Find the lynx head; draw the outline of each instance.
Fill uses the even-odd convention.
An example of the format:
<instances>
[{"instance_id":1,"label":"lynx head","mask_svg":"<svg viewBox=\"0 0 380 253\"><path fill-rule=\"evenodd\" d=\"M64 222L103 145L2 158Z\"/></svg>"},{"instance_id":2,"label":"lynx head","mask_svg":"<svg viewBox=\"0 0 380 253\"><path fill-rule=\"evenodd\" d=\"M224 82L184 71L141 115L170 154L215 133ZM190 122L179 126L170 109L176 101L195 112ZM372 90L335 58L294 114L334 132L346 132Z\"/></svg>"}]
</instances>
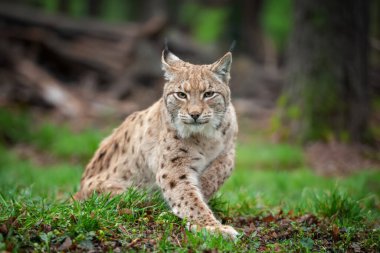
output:
<instances>
[{"instance_id":1,"label":"lynx head","mask_svg":"<svg viewBox=\"0 0 380 253\"><path fill-rule=\"evenodd\" d=\"M230 78L230 71L232 60L232 55L229 51L220 59L214 63L209 65L194 65L183 61L169 51L164 50L162 57L162 64L166 81L163 94L164 100L169 117L174 127L182 138L186 138L194 134L199 134L210 137L214 136L222 122L230 102L230 90L228 85Z\"/></svg>"}]
</instances>

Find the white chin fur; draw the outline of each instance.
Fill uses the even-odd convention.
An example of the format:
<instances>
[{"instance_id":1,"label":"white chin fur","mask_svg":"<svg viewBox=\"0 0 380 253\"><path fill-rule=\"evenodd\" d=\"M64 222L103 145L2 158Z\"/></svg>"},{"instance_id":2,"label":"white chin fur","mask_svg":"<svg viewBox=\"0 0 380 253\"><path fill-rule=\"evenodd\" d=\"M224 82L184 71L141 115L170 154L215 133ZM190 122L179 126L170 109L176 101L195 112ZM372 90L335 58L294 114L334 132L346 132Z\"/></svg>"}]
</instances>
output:
<instances>
[{"instance_id":1,"label":"white chin fur","mask_svg":"<svg viewBox=\"0 0 380 253\"><path fill-rule=\"evenodd\" d=\"M195 134L200 135L202 135L206 137L213 138L217 135L218 132L213 125L212 122L210 122L206 124L197 125L185 124L181 121L177 121L176 123L175 121L175 127L177 131L181 138L187 138Z\"/></svg>"}]
</instances>

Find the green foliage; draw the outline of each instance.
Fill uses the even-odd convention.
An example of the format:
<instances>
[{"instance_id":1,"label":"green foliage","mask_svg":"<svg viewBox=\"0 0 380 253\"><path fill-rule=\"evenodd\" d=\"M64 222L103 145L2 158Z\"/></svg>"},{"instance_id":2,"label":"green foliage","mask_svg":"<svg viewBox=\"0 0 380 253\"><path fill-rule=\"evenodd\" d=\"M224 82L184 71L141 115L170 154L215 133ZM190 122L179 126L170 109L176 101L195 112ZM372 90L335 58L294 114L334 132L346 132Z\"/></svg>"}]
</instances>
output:
<instances>
[{"instance_id":1,"label":"green foliage","mask_svg":"<svg viewBox=\"0 0 380 253\"><path fill-rule=\"evenodd\" d=\"M42 6L46 11L54 13L55 12L58 10L59 2L59 0L39 0L41 5L42 5Z\"/></svg>"},{"instance_id":2,"label":"green foliage","mask_svg":"<svg viewBox=\"0 0 380 253\"><path fill-rule=\"evenodd\" d=\"M334 190L315 193L314 194L313 198L309 199L310 203L313 208L315 213L319 214L324 217L331 219L335 221L340 225L345 226L358 223L364 220L364 218L366 215L364 209L360 205L360 201L354 199L346 193L336 188L332 189Z\"/></svg>"},{"instance_id":3,"label":"green foliage","mask_svg":"<svg viewBox=\"0 0 380 253\"><path fill-rule=\"evenodd\" d=\"M261 21L263 28L264 32L273 40L275 44L277 49L282 53L285 49L287 40L291 30L292 26L292 14L293 1L291 0L275 1L277 0L268 0L264 2L263 11L261 17Z\"/></svg>"},{"instance_id":4,"label":"green foliage","mask_svg":"<svg viewBox=\"0 0 380 253\"><path fill-rule=\"evenodd\" d=\"M107 21L114 22L119 22L124 20L128 20L133 12L133 10L131 10L133 1L115 0L111 0L113 1L103 1L102 4L102 19Z\"/></svg>"},{"instance_id":5,"label":"green foliage","mask_svg":"<svg viewBox=\"0 0 380 253\"><path fill-rule=\"evenodd\" d=\"M68 4L69 14L74 17L83 17L87 15L87 9L89 1L87 0L68 0Z\"/></svg>"},{"instance_id":6,"label":"green foliage","mask_svg":"<svg viewBox=\"0 0 380 253\"><path fill-rule=\"evenodd\" d=\"M220 38L224 31L226 26L225 26L229 12L229 10L225 7L217 7L207 8L198 3L189 1L181 6L180 15L180 21L181 23L189 25L195 39L201 42L206 43L211 43L216 42Z\"/></svg>"}]
</instances>

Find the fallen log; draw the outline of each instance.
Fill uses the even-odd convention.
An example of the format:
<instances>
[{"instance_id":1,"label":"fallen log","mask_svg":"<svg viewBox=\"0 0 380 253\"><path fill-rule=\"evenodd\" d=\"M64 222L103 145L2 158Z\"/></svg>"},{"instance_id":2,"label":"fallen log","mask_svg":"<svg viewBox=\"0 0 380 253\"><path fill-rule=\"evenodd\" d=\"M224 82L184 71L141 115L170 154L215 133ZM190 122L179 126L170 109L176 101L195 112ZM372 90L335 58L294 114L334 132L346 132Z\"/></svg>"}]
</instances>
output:
<instances>
[{"instance_id":1,"label":"fallen log","mask_svg":"<svg viewBox=\"0 0 380 253\"><path fill-rule=\"evenodd\" d=\"M166 21L165 16L155 16L143 23L113 24L104 23L98 20L88 19L75 19L56 14L52 15L29 7L6 3L0 3L0 58L0 79L8 81L0 84L3 91L7 88L7 96L0 96L0 101L26 104L43 108L56 108L60 114L73 118L101 114L112 110L121 110L125 113L136 109L136 104L133 100L143 103L150 104L156 93L160 94L161 90L160 45L155 41L165 27ZM141 94L145 94L148 87L150 93L141 100ZM95 97L99 101L95 103L91 102Z\"/></svg>"},{"instance_id":2,"label":"fallen log","mask_svg":"<svg viewBox=\"0 0 380 253\"><path fill-rule=\"evenodd\" d=\"M110 24L91 19L83 19L77 20L60 15L50 15L38 10L28 7L6 3L0 3L0 37L4 39L35 44L47 53L54 55L55 59L68 66L73 66L74 69L77 64L80 69L87 68L91 71L95 71L108 83L112 83L119 78L119 77L132 62L133 54L137 44L142 40L151 36L155 36L163 30L167 19L163 16L157 16L153 17L144 23Z\"/></svg>"},{"instance_id":3,"label":"fallen log","mask_svg":"<svg viewBox=\"0 0 380 253\"><path fill-rule=\"evenodd\" d=\"M145 23L136 23L110 24L92 19L75 19L58 14L50 15L45 12L27 6L7 3L0 3L0 19L12 23L18 23L19 25L39 27L57 32L66 36L77 36L84 35L96 38L110 40L118 41L130 38L153 35L162 30L166 22L166 18L163 16L157 16L153 17Z\"/></svg>"},{"instance_id":4,"label":"fallen log","mask_svg":"<svg viewBox=\"0 0 380 253\"><path fill-rule=\"evenodd\" d=\"M33 90L37 91L40 96L44 101L53 106L64 115L70 117L77 117L83 113L83 107L79 99L75 95L70 92L56 79L49 74L44 70L35 64L31 61L24 59L14 63L14 71L23 77L22 81L23 85L29 86L33 88Z\"/></svg>"}]
</instances>

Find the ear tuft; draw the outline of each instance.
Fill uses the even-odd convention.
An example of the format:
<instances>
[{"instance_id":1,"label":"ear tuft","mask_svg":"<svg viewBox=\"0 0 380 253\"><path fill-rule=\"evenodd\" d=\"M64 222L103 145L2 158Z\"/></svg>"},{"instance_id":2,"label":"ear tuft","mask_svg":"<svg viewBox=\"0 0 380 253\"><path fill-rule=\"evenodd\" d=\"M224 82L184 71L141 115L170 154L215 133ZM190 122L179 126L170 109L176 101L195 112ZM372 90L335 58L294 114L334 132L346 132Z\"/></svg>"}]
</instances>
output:
<instances>
[{"instance_id":1,"label":"ear tuft","mask_svg":"<svg viewBox=\"0 0 380 253\"><path fill-rule=\"evenodd\" d=\"M162 69L163 69L165 73L164 74L166 80L170 80L172 78L174 71L175 73L176 67L173 65L175 65L175 61L176 62L182 61L179 58L172 53L166 48L165 48L162 53L161 61L162 63Z\"/></svg>"},{"instance_id":2,"label":"ear tuft","mask_svg":"<svg viewBox=\"0 0 380 253\"><path fill-rule=\"evenodd\" d=\"M230 77L230 72L232 61L232 56L231 52L227 52L223 57L214 63L212 65L212 70L221 80L227 84L228 84Z\"/></svg>"}]
</instances>

